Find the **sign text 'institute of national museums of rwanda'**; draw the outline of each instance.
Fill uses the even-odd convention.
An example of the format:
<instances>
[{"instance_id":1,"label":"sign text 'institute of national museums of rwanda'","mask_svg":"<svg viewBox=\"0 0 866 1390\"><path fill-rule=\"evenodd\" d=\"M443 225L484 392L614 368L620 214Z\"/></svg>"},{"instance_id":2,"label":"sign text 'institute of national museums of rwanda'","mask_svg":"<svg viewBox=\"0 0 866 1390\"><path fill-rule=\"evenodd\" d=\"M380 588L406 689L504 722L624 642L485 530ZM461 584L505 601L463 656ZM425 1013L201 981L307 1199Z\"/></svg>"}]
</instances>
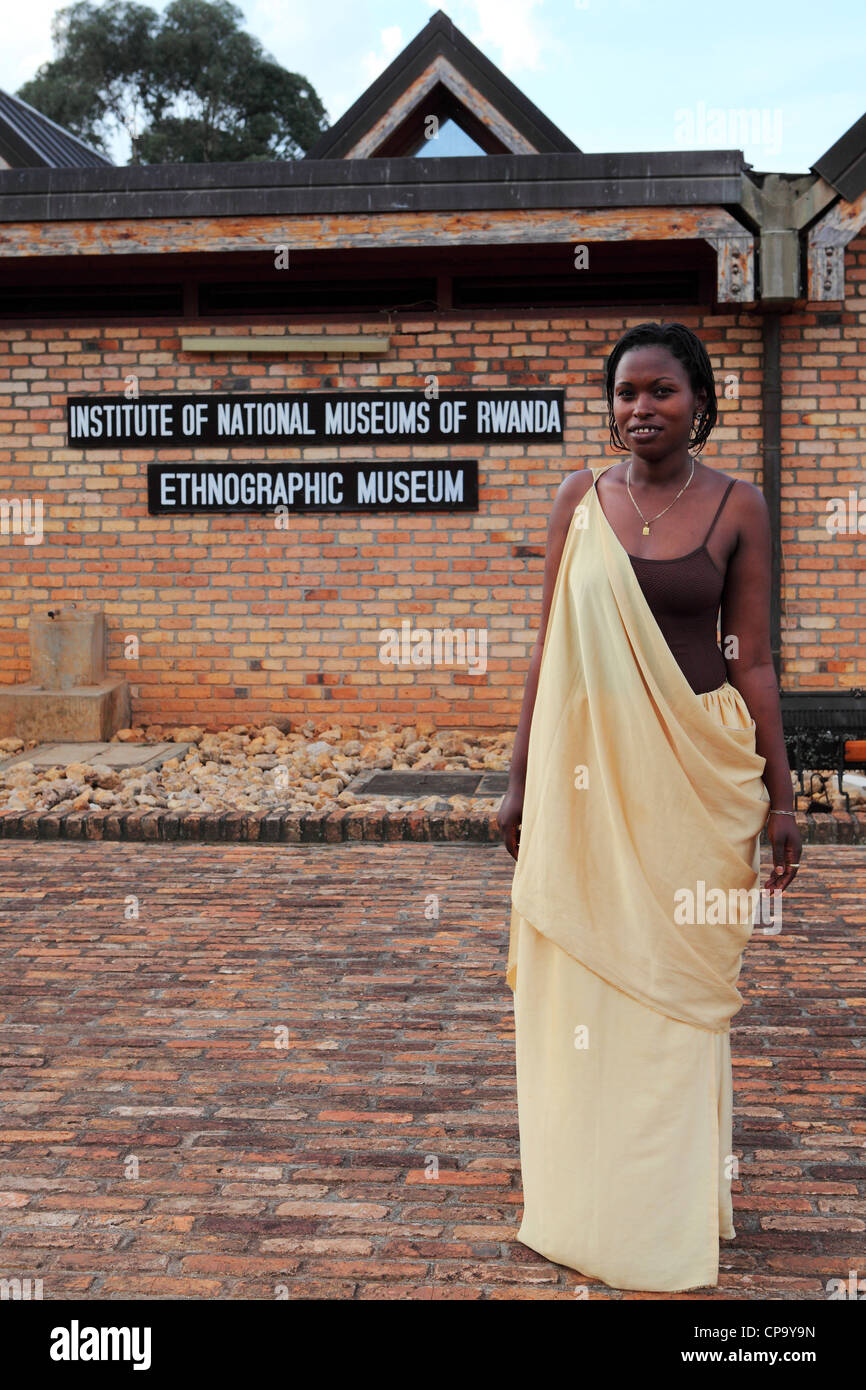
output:
<instances>
[{"instance_id":1,"label":"sign text 'institute of national museums of rwanda'","mask_svg":"<svg viewBox=\"0 0 866 1390\"><path fill-rule=\"evenodd\" d=\"M447 391L429 399L422 391L317 392L282 394L160 395L153 398L107 399L103 396L76 396L67 398L68 447L91 450L123 447L203 447L289 443L297 446L398 444L562 442L563 392L560 388L531 390Z\"/></svg>"}]
</instances>

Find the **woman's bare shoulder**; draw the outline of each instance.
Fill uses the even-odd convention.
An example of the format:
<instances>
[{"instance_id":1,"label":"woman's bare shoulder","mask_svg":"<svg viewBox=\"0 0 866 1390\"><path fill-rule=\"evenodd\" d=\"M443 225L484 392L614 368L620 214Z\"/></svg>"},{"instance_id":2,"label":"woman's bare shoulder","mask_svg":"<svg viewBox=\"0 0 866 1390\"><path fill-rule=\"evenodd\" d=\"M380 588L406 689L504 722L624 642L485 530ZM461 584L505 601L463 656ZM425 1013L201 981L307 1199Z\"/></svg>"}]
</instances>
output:
<instances>
[{"instance_id":1,"label":"woman's bare shoulder","mask_svg":"<svg viewBox=\"0 0 866 1390\"><path fill-rule=\"evenodd\" d=\"M761 531L768 521L768 510L766 500L762 491L759 487L745 479L719 472L726 485L732 483L727 503L734 517L742 526L756 528Z\"/></svg>"},{"instance_id":2,"label":"woman's bare shoulder","mask_svg":"<svg viewBox=\"0 0 866 1390\"><path fill-rule=\"evenodd\" d=\"M566 515L570 518L571 514L587 494L593 483L593 473L591 468L586 468L568 474L561 482L554 501L553 516Z\"/></svg>"},{"instance_id":3,"label":"woman's bare shoulder","mask_svg":"<svg viewBox=\"0 0 866 1390\"><path fill-rule=\"evenodd\" d=\"M722 520L724 528L730 530L731 540L728 555L729 562L744 555L766 551L770 543L770 521L767 502L761 489L746 479L736 477L715 469L718 473L725 486L722 492L723 515Z\"/></svg>"},{"instance_id":4,"label":"woman's bare shoulder","mask_svg":"<svg viewBox=\"0 0 866 1390\"><path fill-rule=\"evenodd\" d=\"M734 484L730 491L729 502L738 504L747 508L760 508L764 503L764 497L761 489L744 478L733 475L715 467L711 468L705 464L705 471L715 476L724 484L724 488L719 493L723 496L728 484Z\"/></svg>"}]
</instances>

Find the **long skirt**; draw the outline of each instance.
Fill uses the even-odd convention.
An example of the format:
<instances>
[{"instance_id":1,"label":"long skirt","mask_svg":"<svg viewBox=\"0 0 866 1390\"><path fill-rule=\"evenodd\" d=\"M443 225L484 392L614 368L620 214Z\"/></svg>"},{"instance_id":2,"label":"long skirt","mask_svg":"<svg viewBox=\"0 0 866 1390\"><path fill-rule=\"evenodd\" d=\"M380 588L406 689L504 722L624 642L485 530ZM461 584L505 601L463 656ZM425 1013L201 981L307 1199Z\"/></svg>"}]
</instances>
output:
<instances>
[{"instance_id":1,"label":"long skirt","mask_svg":"<svg viewBox=\"0 0 866 1390\"><path fill-rule=\"evenodd\" d=\"M617 1289L675 1292L717 1285L720 1238L734 1238L731 1190L732 1138L732 1080L729 1026L715 1032L668 1017L627 995L584 966L512 909L511 950L517 964L514 997L517 1085L524 1212L516 1239L549 1259ZM716 690L697 697L720 724L739 720L730 700Z\"/></svg>"}]
</instances>

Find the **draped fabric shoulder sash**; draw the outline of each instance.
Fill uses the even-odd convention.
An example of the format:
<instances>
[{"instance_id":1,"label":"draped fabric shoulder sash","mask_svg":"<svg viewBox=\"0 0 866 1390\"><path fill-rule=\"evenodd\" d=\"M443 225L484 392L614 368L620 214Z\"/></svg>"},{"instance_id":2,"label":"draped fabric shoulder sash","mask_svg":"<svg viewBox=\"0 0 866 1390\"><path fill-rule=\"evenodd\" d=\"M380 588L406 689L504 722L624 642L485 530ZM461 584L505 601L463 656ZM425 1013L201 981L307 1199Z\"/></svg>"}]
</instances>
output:
<instances>
[{"instance_id":1,"label":"draped fabric shoulder sash","mask_svg":"<svg viewBox=\"0 0 866 1390\"><path fill-rule=\"evenodd\" d=\"M755 751L755 725L740 694L727 683L716 693L736 706L734 727L717 722L691 688L671 652L644 597L627 554L603 513L595 486L600 469L593 469L593 484L573 514L555 581L530 732L520 847L511 891L512 935L506 978L514 990L518 969L514 939L515 913L613 986L666 1016L712 1031L723 1030L744 1001L736 987L743 949L753 929L753 910L758 888L758 837L767 815L768 797L761 777L766 762Z\"/></svg>"}]
</instances>

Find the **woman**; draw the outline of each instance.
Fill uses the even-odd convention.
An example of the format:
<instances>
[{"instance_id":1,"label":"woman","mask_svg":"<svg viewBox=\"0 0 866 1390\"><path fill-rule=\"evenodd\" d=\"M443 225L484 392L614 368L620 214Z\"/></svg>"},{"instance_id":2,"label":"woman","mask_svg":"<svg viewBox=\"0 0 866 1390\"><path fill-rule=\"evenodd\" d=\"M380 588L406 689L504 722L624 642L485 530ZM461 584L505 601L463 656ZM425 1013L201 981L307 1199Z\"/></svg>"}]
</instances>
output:
<instances>
[{"instance_id":1,"label":"woman","mask_svg":"<svg viewBox=\"0 0 866 1390\"><path fill-rule=\"evenodd\" d=\"M552 1260L620 1289L678 1291L718 1284L719 1237L732 1238L732 1087L729 1023L743 1002L735 984L759 903L759 837L766 818L775 866L763 888L783 892L797 875L801 852L769 638L770 539L767 509L758 489L697 461L718 416L711 364L702 343L684 325L647 323L628 330L607 358L605 383L612 446L627 453L623 461L569 475L558 490L549 524L541 626L529 669L508 786L498 817L503 842L517 862L513 883L507 980L513 991L524 1213L517 1239Z\"/></svg>"}]
</instances>

